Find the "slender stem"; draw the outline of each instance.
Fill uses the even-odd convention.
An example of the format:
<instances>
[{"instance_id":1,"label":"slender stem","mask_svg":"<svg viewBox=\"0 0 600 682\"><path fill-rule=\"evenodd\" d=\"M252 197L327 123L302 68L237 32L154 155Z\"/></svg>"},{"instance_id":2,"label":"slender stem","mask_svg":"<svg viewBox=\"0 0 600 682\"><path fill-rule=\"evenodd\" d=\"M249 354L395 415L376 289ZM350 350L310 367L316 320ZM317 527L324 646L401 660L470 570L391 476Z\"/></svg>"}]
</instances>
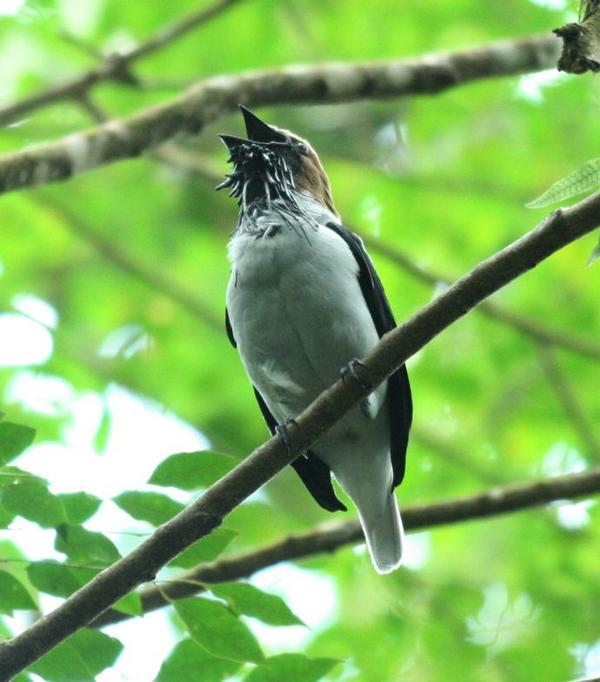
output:
<instances>
[{"instance_id":1,"label":"slender stem","mask_svg":"<svg viewBox=\"0 0 600 682\"><path fill-rule=\"evenodd\" d=\"M538 344L539 358L549 383L553 389L562 407L565 414L571 422L581 441L581 445L585 448L591 460L600 463L600 442L596 436L593 429L586 416L582 406L577 399L575 391L561 369L556 357L551 348L544 344Z\"/></svg>"},{"instance_id":2,"label":"slender stem","mask_svg":"<svg viewBox=\"0 0 600 682\"><path fill-rule=\"evenodd\" d=\"M143 261L122 249L116 242L106 237L90 225L82 218L70 209L47 194L37 193L33 195L38 203L55 214L73 234L87 242L110 262L118 268L154 289L162 293L210 328L223 334L224 324L223 318L215 314L213 310L199 298L170 278L164 275L161 269Z\"/></svg>"},{"instance_id":3,"label":"slender stem","mask_svg":"<svg viewBox=\"0 0 600 682\"><path fill-rule=\"evenodd\" d=\"M113 80L131 85L137 85L137 79L131 74L129 69L134 62L167 46L186 33L217 16L241 0L218 0L214 4L199 10L163 29L145 42L127 52L106 57L101 64L85 73L61 84L51 86L29 97L0 108L0 125L8 123L18 117L63 100L76 99L89 92L93 86L102 81ZM82 48L82 42L70 36L65 37ZM86 51L90 52L94 49L88 46Z\"/></svg>"},{"instance_id":4,"label":"slender stem","mask_svg":"<svg viewBox=\"0 0 600 682\"><path fill-rule=\"evenodd\" d=\"M281 562L295 560L336 550L347 545L362 541L362 532L357 519L319 526L305 533L286 537L276 542L241 555L201 565L165 585L159 590L155 587L149 587L140 593L144 613L163 607L172 601L190 596L202 591L202 584L216 583L247 578L258 571ZM405 529L410 532L515 512L561 500L570 499L600 493L600 466L588 471L518 484L494 487L481 494L445 501L405 508L402 513ZM99 617L91 624L96 628L130 619L130 615L110 609Z\"/></svg>"}]
</instances>

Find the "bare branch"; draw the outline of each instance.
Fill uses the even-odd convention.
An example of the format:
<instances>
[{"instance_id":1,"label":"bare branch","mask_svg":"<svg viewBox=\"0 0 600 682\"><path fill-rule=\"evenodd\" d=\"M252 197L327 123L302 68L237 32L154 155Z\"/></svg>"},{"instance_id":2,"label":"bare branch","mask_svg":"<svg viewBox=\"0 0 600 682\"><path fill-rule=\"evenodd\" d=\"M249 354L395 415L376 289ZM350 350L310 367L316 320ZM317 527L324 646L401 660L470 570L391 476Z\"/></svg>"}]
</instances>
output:
<instances>
[{"instance_id":1,"label":"bare branch","mask_svg":"<svg viewBox=\"0 0 600 682\"><path fill-rule=\"evenodd\" d=\"M478 308L481 312L494 319L504 322L529 336L539 342L562 347L590 357L596 360L600 360L600 345L590 339L542 324L531 318L516 313L490 301L485 301ZM367 247L379 253L425 283L435 286L441 283L451 283L451 278L444 274L425 268L417 263L407 254L397 248L377 239L361 233L361 236Z\"/></svg>"},{"instance_id":2,"label":"bare branch","mask_svg":"<svg viewBox=\"0 0 600 682\"><path fill-rule=\"evenodd\" d=\"M412 94L435 94L457 85L484 78L522 73L549 67L556 57L558 41L551 36L538 36L522 40L498 42L467 50L428 56L417 59L348 64L334 63L311 66L295 66L274 70L254 71L239 75L220 76L199 82L178 97L164 104L145 109L129 117L111 121L87 131L75 133L54 142L0 157L0 193L65 179L82 172L123 159L136 157L181 133L198 134L207 124L232 111L241 103L250 106L289 103L320 103L392 98ZM63 96L77 96L77 91L63 92Z\"/></svg>"},{"instance_id":3,"label":"bare branch","mask_svg":"<svg viewBox=\"0 0 600 682\"><path fill-rule=\"evenodd\" d=\"M561 369L551 348L543 344L538 345L540 360L548 381L552 387L565 413L571 422L590 458L596 462L600 462L600 444L578 400L572 387Z\"/></svg>"},{"instance_id":4,"label":"bare branch","mask_svg":"<svg viewBox=\"0 0 600 682\"><path fill-rule=\"evenodd\" d=\"M221 523L222 519L320 437L352 407L364 398L412 355L484 299L558 250L600 225L600 192L571 207L555 212L530 232L478 265L404 324L385 335L364 360L364 383L339 381L320 395L289 428L289 450L276 438L272 438L258 448L232 471L208 489L202 497L161 527L128 555L103 571L53 611L42 618L21 634L0 645L0 669L8 680L78 629L90 623L115 602L143 582L151 580L159 569L193 542L207 535Z\"/></svg>"},{"instance_id":5,"label":"bare branch","mask_svg":"<svg viewBox=\"0 0 600 682\"><path fill-rule=\"evenodd\" d=\"M219 0L212 5L203 8L162 29L154 36L126 54L127 63L137 60L167 46L185 34L212 19L239 2L241 0Z\"/></svg>"},{"instance_id":6,"label":"bare branch","mask_svg":"<svg viewBox=\"0 0 600 682\"><path fill-rule=\"evenodd\" d=\"M343 522L325 524L303 534L289 536L279 541L236 557L227 558L201 565L158 589L151 586L140 593L144 613L163 607L171 600L184 598L202 591L197 583L216 583L246 578L258 571L281 562L296 560L317 554L335 551L349 544L363 541L362 531L357 519ZM446 501L404 508L402 514L406 530L415 531L519 511L554 502L600 493L600 466L588 471L535 481L493 488L481 494ZM130 619L130 615L109 609L91 624L96 628Z\"/></svg>"},{"instance_id":7,"label":"bare branch","mask_svg":"<svg viewBox=\"0 0 600 682\"><path fill-rule=\"evenodd\" d=\"M4 107L0 108L0 125L8 123L18 117L37 109L68 99L77 99L89 92L98 82L110 80L136 85L138 80L130 73L130 66L136 61L168 45L186 33L217 16L241 0L218 0L214 4L195 12L173 24L161 30L147 41L127 52L107 56L101 64L86 73L67 82L50 87L32 96ZM82 43L68 34L65 38L75 43L81 48ZM87 51L94 50L88 46Z\"/></svg>"},{"instance_id":8,"label":"bare branch","mask_svg":"<svg viewBox=\"0 0 600 682\"><path fill-rule=\"evenodd\" d=\"M580 22L567 24L555 29L554 33L563 40L563 48L557 66L559 70L575 74L581 74L589 71L596 72L600 71L600 4L595 0L581 0L582 15Z\"/></svg>"},{"instance_id":9,"label":"bare branch","mask_svg":"<svg viewBox=\"0 0 600 682\"><path fill-rule=\"evenodd\" d=\"M133 276L147 285L162 293L209 327L222 333L224 329L224 320L198 297L164 274L161 269L140 260L122 249L118 244L104 236L85 222L82 218L67 207L45 194L38 193L33 196L45 208L56 214L67 228L78 237L89 243L103 256L110 262L123 271Z\"/></svg>"}]
</instances>

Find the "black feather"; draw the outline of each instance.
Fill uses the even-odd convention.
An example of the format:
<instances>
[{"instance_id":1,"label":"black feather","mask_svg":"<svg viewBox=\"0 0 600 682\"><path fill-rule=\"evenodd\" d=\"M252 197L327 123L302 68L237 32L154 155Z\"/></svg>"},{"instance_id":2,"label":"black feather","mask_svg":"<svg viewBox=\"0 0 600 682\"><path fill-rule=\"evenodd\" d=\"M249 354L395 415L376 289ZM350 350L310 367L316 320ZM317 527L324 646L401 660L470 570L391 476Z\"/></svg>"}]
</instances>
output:
<instances>
[{"instance_id":1,"label":"black feather","mask_svg":"<svg viewBox=\"0 0 600 682\"><path fill-rule=\"evenodd\" d=\"M291 465L300 477L304 484L318 504L328 511L347 510L337 497L332 484L330 470L317 456L309 450L303 455L294 460ZM253 387L258 406L271 434L275 436L277 423L258 390ZM225 325L228 337L233 347L237 347L227 309L225 309Z\"/></svg>"},{"instance_id":2,"label":"black feather","mask_svg":"<svg viewBox=\"0 0 600 682\"><path fill-rule=\"evenodd\" d=\"M412 396L406 367L402 365L387 381L387 397L389 410L390 432L390 447L393 470L393 488L402 482L405 472L408 437L412 421ZM360 237L340 224L331 222L325 225L343 239L350 249L359 266L358 280L361 290L380 338L397 326L382 284Z\"/></svg>"}]
</instances>

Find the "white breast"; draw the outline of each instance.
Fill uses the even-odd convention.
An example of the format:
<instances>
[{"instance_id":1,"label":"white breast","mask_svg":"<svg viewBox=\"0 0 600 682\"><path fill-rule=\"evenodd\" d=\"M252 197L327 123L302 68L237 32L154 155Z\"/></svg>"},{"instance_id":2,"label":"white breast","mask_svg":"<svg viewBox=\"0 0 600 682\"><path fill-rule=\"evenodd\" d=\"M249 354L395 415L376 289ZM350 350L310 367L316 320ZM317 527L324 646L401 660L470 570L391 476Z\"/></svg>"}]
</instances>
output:
<instances>
[{"instance_id":1,"label":"white breast","mask_svg":"<svg viewBox=\"0 0 600 682\"><path fill-rule=\"evenodd\" d=\"M227 295L227 304L234 335L247 372L279 421L295 416L321 392L338 378L340 369L354 357L365 355L377 342L378 336L358 283L358 265L348 246L334 231L322 225L306 230L306 236L285 226L272 236L236 232L229 245L229 255L233 268ZM330 213L323 221L336 219ZM318 204L321 213L326 210ZM264 216L266 222L273 216Z\"/></svg>"}]
</instances>

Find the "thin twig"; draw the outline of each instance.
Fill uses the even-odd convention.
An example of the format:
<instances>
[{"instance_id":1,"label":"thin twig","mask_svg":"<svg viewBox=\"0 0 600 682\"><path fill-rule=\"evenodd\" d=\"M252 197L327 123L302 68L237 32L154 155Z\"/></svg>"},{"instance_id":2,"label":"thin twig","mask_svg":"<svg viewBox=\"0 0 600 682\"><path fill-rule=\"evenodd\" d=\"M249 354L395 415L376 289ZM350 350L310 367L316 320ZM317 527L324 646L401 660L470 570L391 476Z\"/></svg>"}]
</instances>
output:
<instances>
[{"instance_id":1,"label":"thin twig","mask_svg":"<svg viewBox=\"0 0 600 682\"><path fill-rule=\"evenodd\" d=\"M47 194L36 193L32 195L38 203L48 210L52 211L73 234L90 244L98 252L111 263L130 275L166 296L179 305L185 310L210 328L223 334L224 324L223 319L219 316L197 296L193 294L171 278L163 274L162 270L154 265L146 263L124 250L113 240L109 239L91 226L79 215Z\"/></svg>"},{"instance_id":2,"label":"thin twig","mask_svg":"<svg viewBox=\"0 0 600 682\"><path fill-rule=\"evenodd\" d=\"M561 369L551 348L544 344L538 344L539 356L544 372L560 403L565 413L571 422L581 441L581 443L592 461L600 462L600 442L597 438L592 427L587 418L583 408L580 404L571 385Z\"/></svg>"},{"instance_id":3,"label":"thin twig","mask_svg":"<svg viewBox=\"0 0 600 682\"><path fill-rule=\"evenodd\" d=\"M27 150L0 157L0 193L65 179L82 172L127 158L133 158L171 139L179 133L197 134L208 124L233 111L239 103L251 106L288 103L308 103L343 102L370 99L385 99L412 94L435 94L457 85L484 78L518 74L548 67L557 55L557 39L545 35L519 40L493 43L477 48L407 60L393 60L352 64L336 63L292 67L220 76L198 82L178 97L160 105L147 108L133 115ZM69 97L77 97L80 89L63 93Z\"/></svg>"},{"instance_id":4,"label":"thin twig","mask_svg":"<svg viewBox=\"0 0 600 682\"><path fill-rule=\"evenodd\" d=\"M127 53L126 58L129 62L145 57L163 48L190 31L194 29L219 15L240 1L241 0L219 0L212 5L203 8L176 22L162 29L154 36L134 49Z\"/></svg>"},{"instance_id":5,"label":"thin twig","mask_svg":"<svg viewBox=\"0 0 600 682\"><path fill-rule=\"evenodd\" d=\"M523 237L482 262L409 320L387 334L364 359L365 383L337 381L300 414L288 430L288 442L285 446L278 437L272 438L259 447L233 470L213 485L197 500L162 526L130 553L103 571L59 606L16 637L0 644L0 669L6 681L82 627L88 624L138 585L153 579L159 569L194 542L212 532L229 513L309 447L376 386L380 384L434 337L486 298L560 249L596 228L600 223L600 192L571 207L556 211ZM521 491L513 500L512 509L516 508ZM593 473L589 485L598 486ZM549 482L537 484L542 491ZM568 491L563 488L560 496L568 496ZM486 499L489 507L493 494ZM435 514L429 521L435 522Z\"/></svg>"},{"instance_id":6,"label":"thin twig","mask_svg":"<svg viewBox=\"0 0 600 682\"><path fill-rule=\"evenodd\" d=\"M201 591L202 583L216 583L247 578L258 571L281 562L297 560L317 554L335 551L340 548L363 540L362 531L357 520L322 525L302 534L289 536L279 541L241 555L201 565L172 581L159 591L154 587L147 588L140 593L144 613L160 608L174 600L188 597ZM415 531L484 518L523 510L561 500L571 499L600 493L600 466L588 471L513 485L495 487L481 494L446 501L404 508L402 516L406 530ZM119 611L108 610L92 623L95 628L125 620L132 617Z\"/></svg>"},{"instance_id":7,"label":"thin twig","mask_svg":"<svg viewBox=\"0 0 600 682\"><path fill-rule=\"evenodd\" d=\"M129 71L134 62L167 46L186 33L217 16L241 0L218 0L214 4L197 11L167 27L162 29L147 41L124 53L110 55L104 58L103 62L91 70L64 83L52 86L27 98L0 108L0 125L5 124L32 111L61 101L80 97L101 81L113 80L136 86L137 80ZM66 36L72 42L76 42L81 49L82 42L70 36Z\"/></svg>"}]
</instances>

